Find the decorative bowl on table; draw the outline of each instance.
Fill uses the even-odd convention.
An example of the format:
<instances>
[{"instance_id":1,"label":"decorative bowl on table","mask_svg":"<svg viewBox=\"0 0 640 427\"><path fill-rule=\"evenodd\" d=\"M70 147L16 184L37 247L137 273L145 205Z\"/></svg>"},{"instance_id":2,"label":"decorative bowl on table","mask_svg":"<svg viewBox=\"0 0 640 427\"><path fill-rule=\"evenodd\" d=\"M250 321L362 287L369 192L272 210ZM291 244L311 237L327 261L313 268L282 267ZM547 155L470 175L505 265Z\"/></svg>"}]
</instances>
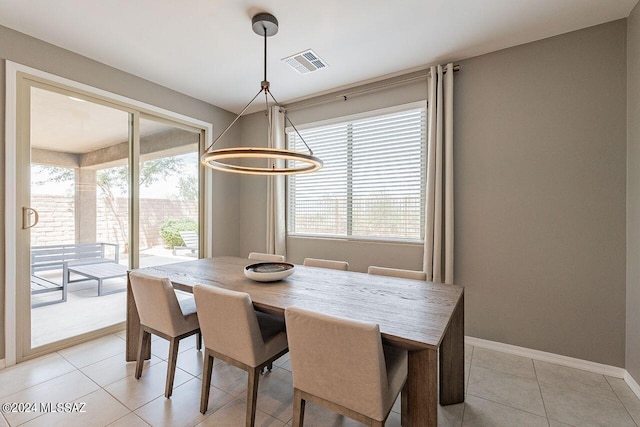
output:
<instances>
[{"instance_id":1,"label":"decorative bowl on table","mask_svg":"<svg viewBox=\"0 0 640 427\"><path fill-rule=\"evenodd\" d=\"M272 282L281 280L293 274L294 270L294 265L289 263L281 262L261 262L256 264L247 265L244 269L245 276L253 280L261 282Z\"/></svg>"}]
</instances>

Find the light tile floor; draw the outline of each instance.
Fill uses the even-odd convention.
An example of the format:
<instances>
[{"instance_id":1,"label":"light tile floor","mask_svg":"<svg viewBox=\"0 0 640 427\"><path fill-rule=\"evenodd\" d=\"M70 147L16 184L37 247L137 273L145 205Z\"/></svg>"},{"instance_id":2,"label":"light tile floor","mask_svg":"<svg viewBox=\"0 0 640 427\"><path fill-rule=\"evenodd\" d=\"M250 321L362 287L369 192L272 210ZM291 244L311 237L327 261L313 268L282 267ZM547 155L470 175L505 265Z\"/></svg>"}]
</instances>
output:
<instances>
[{"instance_id":1,"label":"light tile floor","mask_svg":"<svg viewBox=\"0 0 640 427\"><path fill-rule=\"evenodd\" d=\"M0 426L186 426L244 426L247 373L222 362L215 361L208 412L203 416L199 411L199 405L202 369L202 353L195 350L195 339L182 340L172 399L165 399L163 394L167 364L168 346L166 341L154 337L152 344L152 358L146 363L141 380L133 379L134 363L124 362L124 332L107 336L0 371L0 403L37 403L39 411L2 413ZM640 426L640 402L623 380L467 345L465 351L466 403L439 408L439 426L581 426ZM292 424L292 385L289 359L286 355L277 361L272 372L260 377L256 426L284 427ZM306 410L305 425L311 427L359 426L360 424L310 404ZM81 402L84 412L42 412L40 404ZM397 401L386 425L391 427L400 426L400 405Z\"/></svg>"}]
</instances>

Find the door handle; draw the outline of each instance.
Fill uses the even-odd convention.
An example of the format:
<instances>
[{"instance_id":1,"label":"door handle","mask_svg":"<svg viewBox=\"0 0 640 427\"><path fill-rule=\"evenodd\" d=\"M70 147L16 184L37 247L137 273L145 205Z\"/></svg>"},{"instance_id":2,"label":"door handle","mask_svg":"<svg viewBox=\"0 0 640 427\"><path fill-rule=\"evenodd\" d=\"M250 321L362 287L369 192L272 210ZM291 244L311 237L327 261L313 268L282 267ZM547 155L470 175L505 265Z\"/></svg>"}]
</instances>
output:
<instances>
[{"instance_id":1,"label":"door handle","mask_svg":"<svg viewBox=\"0 0 640 427\"><path fill-rule=\"evenodd\" d=\"M39 220L39 216L37 211L35 209L28 207L24 207L22 208L23 220L22 229L29 229L33 227L38 224ZM34 221L31 225L30 217L33 213L34 217Z\"/></svg>"}]
</instances>

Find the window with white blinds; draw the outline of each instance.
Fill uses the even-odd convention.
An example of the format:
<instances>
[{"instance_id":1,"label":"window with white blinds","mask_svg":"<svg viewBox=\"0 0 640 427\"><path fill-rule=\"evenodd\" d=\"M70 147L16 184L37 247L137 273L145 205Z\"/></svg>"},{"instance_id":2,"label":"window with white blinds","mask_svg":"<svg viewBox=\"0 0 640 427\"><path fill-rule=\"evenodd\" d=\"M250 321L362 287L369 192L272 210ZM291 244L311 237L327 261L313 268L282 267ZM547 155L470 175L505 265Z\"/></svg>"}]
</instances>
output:
<instances>
[{"instance_id":1,"label":"window with white blinds","mask_svg":"<svg viewBox=\"0 0 640 427\"><path fill-rule=\"evenodd\" d=\"M299 129L302 136L313 150L314 154L323 160L324 166L320 171L310 174L292 175L288 177L288 234L299 235L388 240L421 241L424 235L424 214L426 175L426 120L425 103L415 103L410 105L363 115L337 123L306 126ZM306 151L305 146L293 129L287 129L288 149Z\"/></svg>"}]
</instances>

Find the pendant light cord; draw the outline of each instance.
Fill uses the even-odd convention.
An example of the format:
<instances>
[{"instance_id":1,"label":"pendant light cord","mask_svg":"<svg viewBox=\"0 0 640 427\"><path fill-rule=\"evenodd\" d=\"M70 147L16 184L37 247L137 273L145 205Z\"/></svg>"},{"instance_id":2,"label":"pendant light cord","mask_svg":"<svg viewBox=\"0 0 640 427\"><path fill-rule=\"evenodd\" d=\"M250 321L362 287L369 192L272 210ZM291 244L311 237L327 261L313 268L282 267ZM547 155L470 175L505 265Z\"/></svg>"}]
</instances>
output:
<instances>
[{"instance_id":1,"label":"pendant light cord","mask_svg":"<svg viewBox=\"0 0 640 427\"><path fill-rule=\"evenodd\" d=\"M261 85L261 89L260 90L221 134L206 148L205 152L208 152L227 132L246 111L249 107L263 91L265 95L265 101L267 113L269 109L268 96L272 98L276 105L281 105L272 94L269 88L270 85L267 79L267 29L265 25L264 30L264 79ZM289 117L285 113L285 119L292 127L302 142L309 152L311 156L313 156L313 152Z\"/></svg>"},{"instance_id":2,"label":"pendant light cord","mask_svg":"<svg viewBox=\"0 0 640 427\"><path fill-rule=\"evenodd\" d=\"M224 136L227 132L237 121L246 111L249 107L255 100L263 91L262 87L257 93L251 100L236 117L218 137L209 145L205 151L206 152L207 152Z\"/></svg>"},{"instance_id":3,"label":"pendant light cord","mask_svg":"<svg viewBox=\"0 0 640 427\"><path fill-rule=\"evenodd\" d=\"M267 82L267 34L267 29L265 25L264 30L264 77L263 81Z\"/></svg>"},{"instance_id":4,"label":"pendant light cord","mask_svg":"<svg viewBox=\"0 0 640 427\"><path fill-rule=\"evenodd\" d=\"M301 135L297 128L289 118L287 114L285 112L285 119L292 127L309 152L312 156L313 155L313 151L312 150ZM269 89L266 89L266 90L273 100L277 105L281 105L280 104L275 98L272 94Z\"/></svg>"},{"instance_id":5,"label":"pendant light cord","mask_svg":"<svg viewBox=\"0 0 640 427\"><path fill-rule=\"evenodd\" d=\"M308 150L309 154L296 150L281 148L262 147L212 148L248 110L259 96L264 93L269 125L266 136L271 139L274 129L273 124L275 117L275 109L279 104L270 91L270 84L267 78L268 67L267 58L268 51L267 38L274 35L278 32L278 21L274 16L268 13L258 13L252 17L252 26L254 33L264 37L264 61L263 65L264 79L260 85L260 89L251 100L224 130L207 148L200 158L201 164L218 171L255 175L291 175L315 172L323 167L322 160L314 156L311 149L295 126L285 114L284 121L289 123L298 135L295 140L297 146L297 137L301 140ZM242 163L242 159L268 160L267 167L246 165ZM284 161L283 165L277 165L276 160ZM268 104L272 101L276 104L272 107ZM274 116L269 114L273 107Z\"/></svg>"}]
</instances>

